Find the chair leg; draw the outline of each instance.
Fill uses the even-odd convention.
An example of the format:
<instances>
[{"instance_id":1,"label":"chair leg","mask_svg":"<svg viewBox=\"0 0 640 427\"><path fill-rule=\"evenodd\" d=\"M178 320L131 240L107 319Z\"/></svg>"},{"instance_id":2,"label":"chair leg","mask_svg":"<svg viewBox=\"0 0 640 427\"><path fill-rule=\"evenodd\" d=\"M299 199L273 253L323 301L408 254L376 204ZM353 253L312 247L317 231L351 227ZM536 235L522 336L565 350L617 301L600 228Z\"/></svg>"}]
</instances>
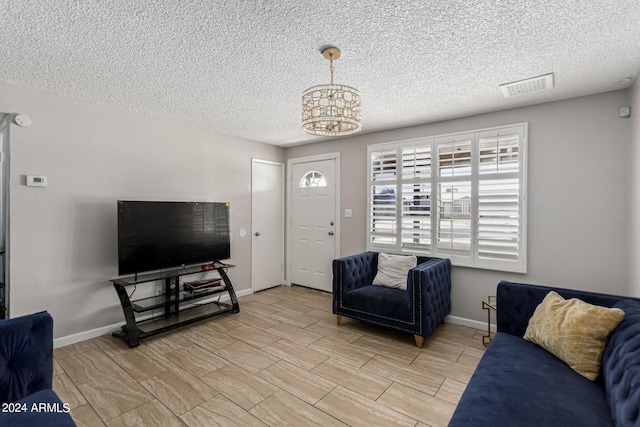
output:
<instances>
[{"instance_id":1,"label":"chair leg","mask_svg":"<svg viewBox=\"0 0 640 427\"><path fill-rule=\"evenodd\" d=\"M337 325L341 325L342 320L342 316L341 315L337 315L336 319L337 323Z\"/></svg>"},{"instance_id":2,"label":"chair leg","mask_svg":"<svg viewBox=\"0 0 640 427\"><path fill-rule=\"evenodd\" d=\"M415 343L416 341L416 346L421 349L423 348L424 338L418 335L414 335Z\"/></svg>"}]
</instances>

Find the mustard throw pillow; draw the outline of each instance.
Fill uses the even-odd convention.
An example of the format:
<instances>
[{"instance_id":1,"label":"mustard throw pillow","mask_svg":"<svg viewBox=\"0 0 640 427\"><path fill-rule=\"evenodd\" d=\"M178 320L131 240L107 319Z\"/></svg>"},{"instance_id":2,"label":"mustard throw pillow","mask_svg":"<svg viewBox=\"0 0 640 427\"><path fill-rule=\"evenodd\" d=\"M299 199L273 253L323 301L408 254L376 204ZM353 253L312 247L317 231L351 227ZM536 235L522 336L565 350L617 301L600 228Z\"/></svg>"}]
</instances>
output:
<instances>
[{"instance_id":1,"label":"mustard throw pillow","mask_svg":"<svg viewBox=\"0 0 640 427\"><path fill-rule=\"evenodd\" d=\"M575 298L566 300L556 292L550 291L538 306L530 320L523 338L539 345L566 363L579 374L592 381L596 379L599 373L602 353L606 346L608 337L622 320L625 313L620 309L608 308L592 305Z\"/></svg>"}]
</instances>

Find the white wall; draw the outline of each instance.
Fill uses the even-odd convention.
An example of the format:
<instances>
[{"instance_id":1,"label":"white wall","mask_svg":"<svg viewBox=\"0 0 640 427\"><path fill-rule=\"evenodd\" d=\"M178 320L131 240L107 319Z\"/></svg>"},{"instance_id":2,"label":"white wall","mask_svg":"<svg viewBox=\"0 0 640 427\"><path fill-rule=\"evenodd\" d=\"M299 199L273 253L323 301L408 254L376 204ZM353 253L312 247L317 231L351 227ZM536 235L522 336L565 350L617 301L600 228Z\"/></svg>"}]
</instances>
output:
<instances>
[{"instance_id":1,"label":"white wall","mask_svg":"<svg viewBox=\"0 0 640 427\"><path fill-rule=\"evenodd\" d=\"M631 116L629 120L629 128L631 144L630 155L630 221L629 274L630 278L629 283L629 294L636 297L640 297L640 184L640 74L639 74L630 90L630 100L629 104L632 109Z\"/></svg>"},{"instance_id":2,"label":"white wall","mask_svg":"<svg viewBox=\"0 0 640 427\"><path fill-rule=\"evenodd\" d=\"M250 229L251 157L283 162L283 150L269 145L222 135L191 127L166 122L6 84L0 84L0 112L28 114L34 122L30 127L10 126L10 232L9 259L10 313L12 317L41 310L48 310L54 318L54 336L58 338L125 322L115 291L108 280L117 276L117 248L116 199L198 201L227 201L231 202L232 262L239 266L229 273L237 292L250 289L250 239L237 236L240 228ZM45 188L26 187L26 174L46 175L50 184Z\"/></svg>"},{"instance_id":3,"label":"white wall","mask_svg":"<svg viewBox=\"0 0 640 427\"><path fill-rule=\"evenodd\" d=\"M529 122L528 227L528 274L517 274L457 267L453 268L452 315L484 322L487 314L481 308L481 299L494 294L497 283L502 279L621 294L627 294L628 270L628 159L629 138L625 119L618 118L618 109L629 101L625 90L497 112L415 127L355 136L310 145L287 148L287 159L329 152L341 152L341 207L353 209L353 218L341 218L341 240L342 256L357 253L366 249L366 149L371 144L458 132L523 122Z\"/></svg>"}]
</instances>

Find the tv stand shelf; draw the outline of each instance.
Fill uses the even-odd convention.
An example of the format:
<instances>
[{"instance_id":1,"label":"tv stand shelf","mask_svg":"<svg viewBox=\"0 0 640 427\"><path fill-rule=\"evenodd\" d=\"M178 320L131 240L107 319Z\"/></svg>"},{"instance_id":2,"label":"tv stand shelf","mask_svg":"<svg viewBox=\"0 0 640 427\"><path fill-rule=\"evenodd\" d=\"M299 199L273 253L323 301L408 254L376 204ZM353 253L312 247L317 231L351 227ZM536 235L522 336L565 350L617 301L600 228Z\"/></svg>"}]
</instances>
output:
<instances>
[{"instance_id":1,"label":"tv stand shelf","mask_svg":"<svg viewBox=\"0 0 640 427\"><path fill-rule=\"evenodd\" d=\"M130 276L111 280L121 302L126 322L121 331L117 331L112 334L124 339L131 348L139 345L140 340L188 324L207 318L229 312L238 313L239 307L235 293L226 271L236 266L217 262L208 269L203 270L201 266L193 266L147 274ZM183 276L208 271L217 272L220 277L220 283L208 288L201 289L195 292L188 292L183 290L179 279ZM135 300L130 300L138 284L149 284L160 280L164 281L163 294ZM136 320L136 313L143 313L149 315L142 320ZM224 293L228 294L229 302L219 302ZM132 293L127 292L131 287L135 288ZM156 310L161 310L161 314L156 314Z\"/></svg>"}]
</instances>

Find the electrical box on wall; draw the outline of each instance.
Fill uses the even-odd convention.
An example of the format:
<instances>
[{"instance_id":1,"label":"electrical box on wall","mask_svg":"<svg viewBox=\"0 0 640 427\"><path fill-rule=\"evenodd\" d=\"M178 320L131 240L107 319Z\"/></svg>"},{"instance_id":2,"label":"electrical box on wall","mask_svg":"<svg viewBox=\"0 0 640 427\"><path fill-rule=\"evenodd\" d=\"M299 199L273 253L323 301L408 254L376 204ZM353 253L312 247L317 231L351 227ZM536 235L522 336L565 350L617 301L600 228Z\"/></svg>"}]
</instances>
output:
<instances>
[{"instance_id":1,"label":"electrical box on wall","mask_svg":"<svg viewBox=\"0 0 640 427\"><path fill-rule=\"evenodd\" d=\"M27 186L46 187L47 185L47 177L45 176L40 176L28 175L27 178Z\"/></svg>"}]
</instances>

